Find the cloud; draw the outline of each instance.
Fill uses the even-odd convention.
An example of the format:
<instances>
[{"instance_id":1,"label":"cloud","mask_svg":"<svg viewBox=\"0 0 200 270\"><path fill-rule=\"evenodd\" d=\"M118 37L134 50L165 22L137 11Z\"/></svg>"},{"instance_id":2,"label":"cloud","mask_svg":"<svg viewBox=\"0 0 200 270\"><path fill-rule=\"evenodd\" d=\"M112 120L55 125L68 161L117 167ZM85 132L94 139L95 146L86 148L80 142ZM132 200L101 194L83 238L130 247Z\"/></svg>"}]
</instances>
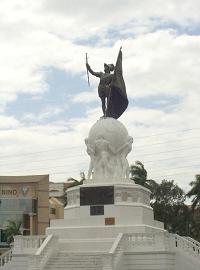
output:
<instances>
[{"instance_id":1,"label":"cloud","mask_svg":"<svg viewBox=\"0 0 200 270\"><path fill-rule=\"evenodd\" d=\"M88 103L93 102L98 100L98 95L96 89L94 90L96 91L87 91L81 92L81 93L76 95L73 97L72 98L72 102L77 103Z\"/></svg>"},{"instance_id":2,"label":"cloud","mask_svg":"<svg viewBox=\"0 0 200 270\"><path fill-rule=\"evenodd\" d=\"M81 86L69 101L72 111L75 104L80 103L84 111L81 116L76 110L66 119L61 118L62 109L57 106L49 106L45 103L44 108L36 113L24 111L24 118L19 119L14 115L9 115L7 109L22 94L27 94L42 100L43 95L48 91L50 86L47 82L47 69L52 68L62 70L68 74L75 74L87 80L85 72L85 51L89 56L89 62L95 71L102 71L104 62L114 63L120 46L123 46L123 62L124 76L130 101L139 98L149 97L149 104L156 97L178 97L178 102L166 111L162 108L130 106L128 110L120 119L126 126L134 139L134 147L129 159L132 162L139 159L143 161L148 170L150 178L160 179L166 174L172 174L182 185L186 187L194 174L198 172L197 167L187 167L199 160L192 157L200 155L198 147L192 148L199 143L193 138L199 136L198 124L200 111L199 106L200 35L198 27L200 19L199 11L200 2L196 0L188 1L170 0L164 2L160 0L153 1L143 0L104 1L96 2L87 0L83 1L47 0L37 1L23 0L13 1L1 0L0 7L0 57L1 61L0 74L0 105L1 169L1 174L16 172L21 175L25 172L51 172L54 180L58 181L83 170L87 170L88 158L85 152L84 139L88 134L90 128L102 114L100 106L94 109L89 106L98 99L97 91L98 79L91 77L91 90L80 92ZM40 152L36 154L20 156L18 154ZM7 155L13 156L11 160L2 157ZM193 35L188 34L188 29L193 29ZM38 166L36 160L43 160ZM186 166L181 169L173 168ZM178 176L175 172L182 172ZM177 130L189 130L184 132ZM50 168L45 170L41 168Z\"/></svg>"},{"instance_id":3,"label":"cloud","mask_svg":"<svg viewBox=\"0 0 200 270\"><path fill-rule=\"evenodd\" d=\"M77 74L84 72L84 55L87 50L90 56L89 60L97 69L102 70L102 62L106 61L114 62L119 48L122 44L126 55L126 62L127 82L132 86L136 85L134 93L138 94L145 90L148 83L148 90L157 92L168 91L176 91L173 89L175 79L171 74L183 75L174 73L173 69L185 71L192 76L190 81L194 81L194 68L192 62L199 50L198 46L199 42L198 37L184 36L177 38L175 33L167 31L159 31L151 34L147 31L161 21L170 20L177 20L183 24L199 20L198 7L198 1L193 1L189 4L171 0L161 5L160 1L151 2L147 1L120 1L116 4L112 1L94 3L90 1L82 2L78 1L72 4L62 0L58 2L54 0L35 2L20 0L11 4L6 1L2 0L0 5L2 15L0 21L1 28L0 41L1 73L0 88L0 95L3 99L5 104L16 99L20 93L27 93L31 95L41 94L49 90L46 81L46 67L53 67ZM91 39L94 35L98 36L99 43L92 47L88 45L79 45L74 42L78 39L85 38ZM140 31L140 35L134 39L130 37L130 32L124 39L117 42L117 35L126 30ZM191 48L194 48L191 63L184 62ZM187 87L188 81L183 81L182 85L178 85L178 88ZM116 37L108 35L109 30L116 31ZM171 68L172 72L162 73L165 67ZM172 61L178 63L177 67L170 66ZM112 38L116 42L110 47L106 46L112 43ZM141 27L147 29L141 31ZM160 77L165 78L163 82ZM185 55L184 60L180 59ZM6 13L11 15L6 17ZM141 23L145 17L145 22ZM116 24L116 16L118 19ZM153 20L150 18L158 18Z\"/></svg>"},{"instance_id":4,"label":"cloud","mask_svg":"<svg viewBox=\"0 0 200 270\"><path fill-rule=\"evenodd\" d=\"M47 107L45 108L37 114L29 113L25 114L23 117L23 121L29 122L29 121L33 122L32 121L36 122L46 120L51 118L55 116L57 116L63 112L64 110L63 108L55 107Z\"/></svg>"},{"instance_id":5,"label":"cloud","mask_svg":"<svg viewBox=\"0 0 200 270\"><path fill-rule=\"evenodd\" d=\"M17 120L13 117L6 116L2 115L0 115L0 130L14 129L15 128L20 126L20 124L18 120Z\"/></svg>"},{"instance_id":6,"label":"cloud","mask_svg":"<svg viewBox=\"0 0 200 270\"><path fill-rule=\"evenodd\" d=\"M200 36L191 36L185 35L177 36L175 31L167 31L165 30L146 34L135 39L128 40L123 43L125 48L124 52L125 56L124 65L124 72L127 82L127 89L130 96L143 96L151 94L156 95L161 94L185 96L191 91L198 91L200 84L198 78L200 64L196 57L200 51Z\"/></svg>"}]
</instances>

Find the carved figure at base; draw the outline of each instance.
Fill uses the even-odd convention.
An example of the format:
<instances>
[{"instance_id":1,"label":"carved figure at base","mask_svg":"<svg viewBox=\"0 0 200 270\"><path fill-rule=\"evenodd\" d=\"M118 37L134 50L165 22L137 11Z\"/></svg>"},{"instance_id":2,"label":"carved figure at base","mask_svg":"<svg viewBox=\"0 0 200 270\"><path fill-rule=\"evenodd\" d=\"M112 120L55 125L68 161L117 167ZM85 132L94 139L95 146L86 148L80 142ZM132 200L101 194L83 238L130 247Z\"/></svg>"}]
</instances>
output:
<instances>
[{"instance_id":1,"label":"carved figure at base","mask_svg":"<svg viewBox=\"0 0 200 270\"><path fill-rule=\"evenodd\" d=\"M98 134L93 138L88 137L85 141L87 148L87 152L90 157L90 163L88 173L88 180L92 178L95 181L124 181L125 179L129 180L129 164L127 159L127 155L129 154L132 149L133 138L127 135L125 137L121 137L123 143L121 145L112 137L108 136L109 132L107 129L104 136L101 132L98 136ZM106 118L102 118L99 123L102 121L113 123L114 119L109 120Z\"/></svg>"},{"instance_id":2,"label":"carved figure at base","mask_svg":"<svg viewBox=\"0 0 200 270\"><path fill-rule=\"evenodd\" d=\"M112 168L110 163L111 157L111 150L109 144L109 142L101 135L100 137L95 140L94 145L95 153L96 157L94 171L94 177L106 178L110 177L110 175L112 172Z\"/></svg>"},{"instance_id":3,"label":"carved figure at base","mask_svg":"<svg viewBox=\"0 0 200 270\"><path fill-rule=\"evenodd\" d=\"M87 176L87 179L89 179L93 178L94 169L95 159L95 155L94 151L89 143L88 139L86 137L85 142L85 143L87 147L87 152L90 157L90 161L89 168Z\"/></svg>"},{"instance_id":4,"label":"carved figure at base","mask_svg":"<svg viewBox=\"0 0 200 270\"><path fill-rule=\"evenodd\" d=\"M133 139L130 135L128 138L128 140L121 154L122 167L123 175L125 175L125 179L129 179L130 172L129 165L127 158L126 158L129 153L131 152L132 148Z\"/></svg>"}]
</instances>

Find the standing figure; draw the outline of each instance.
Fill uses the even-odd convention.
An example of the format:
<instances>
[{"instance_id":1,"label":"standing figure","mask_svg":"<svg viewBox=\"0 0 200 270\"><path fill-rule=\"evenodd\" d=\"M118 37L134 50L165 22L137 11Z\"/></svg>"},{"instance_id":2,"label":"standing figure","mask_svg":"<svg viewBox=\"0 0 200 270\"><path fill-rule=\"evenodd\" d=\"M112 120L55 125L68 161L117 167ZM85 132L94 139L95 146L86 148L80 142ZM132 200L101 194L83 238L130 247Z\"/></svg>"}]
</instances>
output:
<instances>
[{"instance_id":1,"label":"standing figure","mask_svg":"<svg viewBox=\"0 0 200 270\"><path fill-rule=\"evenodd\" d=\"M112 64L105 64L104 62L104 72L95 72L93 71L88 63L86 63L86 67L89 72L93 75L100 78L100 80L98 88L98 94L101 100L102 104L102 106L103 116L106 117L106 113L107 109L108 99L110 95L111 87L111 83L113 78L113 74L110 72L114 71L114 65Z\"/></svg>"},{"instance_id":2,"label":"standing figure","mask_svg":"<svg viewBox=\"0 0 200 270\"><path fill-rule=\"evenodd\" d=\"M115 66L112 64L104 64L104 72L94 72L91 68L87 61L88 61L87 54L86 55L86 64L88 80L88 85L89 83L89 77L88 73L90 72L93 75L100 78L100 80L98 88L98 93L102 103L103 116L106 117L111 117L117 119L122 115L128 106L128 100L126 92L126 88L125 83L123 78L122 65L122 53L121 48L120 48Z\"/></svg>"}]
</instances>

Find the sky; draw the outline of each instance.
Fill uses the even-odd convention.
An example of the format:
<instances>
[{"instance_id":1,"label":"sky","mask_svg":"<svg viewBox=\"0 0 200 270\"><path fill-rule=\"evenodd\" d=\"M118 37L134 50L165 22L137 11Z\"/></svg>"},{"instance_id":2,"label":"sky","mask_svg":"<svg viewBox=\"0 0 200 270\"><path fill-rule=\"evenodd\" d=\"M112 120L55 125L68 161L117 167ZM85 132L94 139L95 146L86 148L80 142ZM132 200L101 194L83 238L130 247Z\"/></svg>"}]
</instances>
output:
<instances>
[{"instance_id":1,"label":"sky","mask_svg":"<svg viewBox=\"0 0 200 270\"><path fill-rule=\"evenodd\" d=\"M88 86L85 64L85 53L88 53L89 63L95 71L103 71L103 63L115 63L121 45L123 53L123 73L130 105L127 110L118 120L123 123L134 140L133 149L128 158L130 165L140 159L148 172L148 178L159 182L163 179L174 180L186 191L190 188L189 184L200 171L200 123L199 119L200 111L200 1L196 0L122 0L93 1L89 0L39 0L0 0L0 171L0 175L50 174L50 181L59 182L65 181L70 177L80 179L80 171L88 172L89 161L84 142L92 125L102 116L100 100L97 93L98 79L90 76L90 86Z\"/></svg>"}]
</instances>

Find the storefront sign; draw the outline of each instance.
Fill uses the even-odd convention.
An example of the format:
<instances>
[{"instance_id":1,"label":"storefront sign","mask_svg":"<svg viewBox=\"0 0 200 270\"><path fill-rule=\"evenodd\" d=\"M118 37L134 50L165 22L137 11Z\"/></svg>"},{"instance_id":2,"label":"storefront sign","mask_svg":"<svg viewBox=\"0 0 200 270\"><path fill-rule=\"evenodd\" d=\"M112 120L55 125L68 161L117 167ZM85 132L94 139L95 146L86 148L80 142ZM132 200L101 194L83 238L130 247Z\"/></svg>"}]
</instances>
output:
<instances>
[{"instance_id":1,"label":"storefront sign","mask_svg":"<svg viewBox=\"0 0 200 270\"><path fill-rule=\"evenodd\" d=\"M25 186L24 185L21 189L22 193L24 196L28 193L29 189L29 187Z\"/></svg>"},{"instance_id":2,"label":"storefront sign","mask_svg":"<svg viewBox=\"0 0 200 270\"><path fill-rule=\"evenodd\" d=\"M17 191L16 189L0 189L0 196L16 196L18 192Z\"/></svg>"}]
</instances>

